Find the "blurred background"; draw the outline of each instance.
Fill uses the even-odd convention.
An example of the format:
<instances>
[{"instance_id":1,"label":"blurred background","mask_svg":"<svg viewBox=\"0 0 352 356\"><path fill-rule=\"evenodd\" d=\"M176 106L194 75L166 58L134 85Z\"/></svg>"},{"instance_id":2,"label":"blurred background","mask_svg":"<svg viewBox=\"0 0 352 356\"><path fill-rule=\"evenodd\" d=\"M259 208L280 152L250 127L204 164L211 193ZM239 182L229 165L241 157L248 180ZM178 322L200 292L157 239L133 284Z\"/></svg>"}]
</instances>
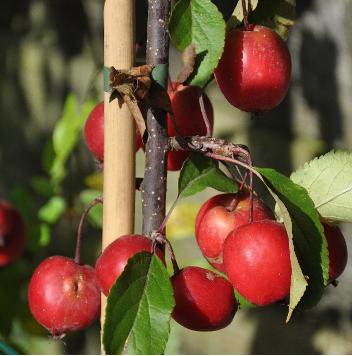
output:
<instances>
[{"instance_id":1,"label":"blurred background","mask_svg":"<svg viewBox=\"0 0 352 356\"><path fill-rule=\"evenodd\" d=\"M29 233L28 244L25 255L16 262L0 269L0 339L22 353L35 354L96 354L100 352L99 329L98 322L86 330L70 335L63 341L55 341L49 338L48 333L32 319L28 309L26 295L29 278L35 267L47 256L61 254L73 257L78 221L84 205L100 193L102 182L101 174L83 142L82 127L89 111L103 96L101 71L103 60L103 25L102 20L103 0L12 0L3 3L0 17L0 199L10 200L20 211L26 220ZM274 168L287 175L307 161L332 149L352 150L352 0L297 0L297 19L288 40L293 62L293 73L290 91L283 103L273 111L254 119L230 106L222 96L214 82L206 89L215 111L215 136L250 146L255 165ZM173 324L167 354L352 354L352 262L349 262L337 288L329 286L319 305L311 311L296 313L289 324L285 324L286 307L277 305L265 308L243 308L237 314L232 325L221 331L210 333L196 333ZM168 226L168 237L173 241L180 264L206 265L196 245L194 237L194 218L201 204L216 192L209 190L180 202ZM82 261L93 265L100 252L101 210L98 206L93 211L84 236ZM145 1L137 1L137 41L143 43L145 36ZM170 173L168 183L168 205L176 197L178 173ZM179 67L179 54L171 48L171 77L175 78ZM136 232L141 230L140 193L136 192ZM352 256L352 227L345 224L342 228ZM142 176L144 159L141 150L137 155L137 176Z\"/></svg>"}]
</instances>

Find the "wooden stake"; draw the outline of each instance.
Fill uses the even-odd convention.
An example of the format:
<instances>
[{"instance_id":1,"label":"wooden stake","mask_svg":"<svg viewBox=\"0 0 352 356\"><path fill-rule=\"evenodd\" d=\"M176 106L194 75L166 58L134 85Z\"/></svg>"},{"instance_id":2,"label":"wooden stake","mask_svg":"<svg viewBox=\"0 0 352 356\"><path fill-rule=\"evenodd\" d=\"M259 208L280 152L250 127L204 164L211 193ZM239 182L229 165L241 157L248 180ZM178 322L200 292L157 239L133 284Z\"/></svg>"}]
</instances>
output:
<instances>
[{"instance_id":1,"label":"wooden stake","mask_svg":"<svg viewBox=\"0 0 352 356\"><path fill-rule=\"evenodd\" d=\"M119 236L132 233L134 229L135 173L135 127L133 118L125 104L120 108L116 99L109 103L109 93L105 93L104 102L104 122L105 128L104 135L105 139L104 156L104 199L103 222L103 249ZM104 11L104 65L108 67L113 66L117 69L129 69L134 65L135 41L135 27L134 0L105 0ZM106 299L102 298L101 326L104 325Z\"/></svg>"}]
</instances>

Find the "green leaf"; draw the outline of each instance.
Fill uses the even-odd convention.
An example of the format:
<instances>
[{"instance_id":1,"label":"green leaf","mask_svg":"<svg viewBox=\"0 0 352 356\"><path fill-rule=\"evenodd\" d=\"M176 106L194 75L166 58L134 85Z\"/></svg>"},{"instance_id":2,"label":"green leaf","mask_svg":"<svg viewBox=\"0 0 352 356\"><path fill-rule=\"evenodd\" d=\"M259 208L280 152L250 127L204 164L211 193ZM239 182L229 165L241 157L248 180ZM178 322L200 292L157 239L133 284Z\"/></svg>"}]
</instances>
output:
<instances>
[{"instance_id":1,"label":"green leaf","mask_svg":"<svg viewBox=\"0 0 352 356\"><path fill-rule=\"evenodd\" d=\"M41 223L39 227L39 235L40 233L39 241L39 245L43 247L48 246L50 242L51 237L51 233L50 226L46 223Z\"/></svg>"},{"instance_id":2,"label":"green leaf","mask_svg":"<svg viewBox=\"0 0 352 356\"><path fill-rule=\"evenodd\" d=\"M18 355L19 353L13 349L13 348L2 341L0 339L0 354L9 355Z\"/></svg>"},{"instance_id":3,"label":"green leaf","mask_svg":"<svg viewBox=\"0 0 352 356\"><path fill-rule=\"evenodd\" d=\"M56 124L53 133L53 148L55 156L52 162L50 173L52 181L57 185L63 180L66 175L66 169L65 164L67 159L72 152L80 138L81 133L81 129L90 112L96 103L89 101L81 105L79 104L76 98L73 94L69 94L66 100L62 116Z\"/></svg>"},{"instance_id":4,"label":"green leaf","mask_svg":"<svg viewBox=\"0 0 352 356\"><path fill-rule=\"evenodd\" d=\"M196 64L190 80L189 84L203 88L208 82L221 57L223 51L225 39L225 24L223 16L219 11L216 5L209 0L179 0L176 5L171 15L169 30L172 42L178 49L183 50L192 43L195 45L196 53Z\"/></svg>"},{"instance_id":5,"label":"green leaf","mask_svg":"<svg viewBox=\"0 0 352 356\"><path fill-rule=\"evenodd\" d=\"M201 154L197 153L192 153L190 157L185 162L180 173L178 185L178 189L179 195L185 197L190 196L202 191L208 187L211 187L222 192L234 193L238 190L238 186L236 182L228 177L219 169L217 161L210 158L205 157Z\"/></svg>"},{"instance_id":6,"label":"green leaf","mask_svg":"<svg viewBox=\"0 0 352 356\"><path fill-rule=\"evenodd\" d=\"M336 152L332 151L307 163L301 168L294 172L291 176L292 181L304 187L313 201L315 206L318 210L320 215L326 220L332 222L352 222L352 154L348 152L338 151Z\"/></svg>"},{"instance_id":7,"label":"green leaf","mask_svg":"<svg viewBox=\"0 0 352 356\"><path fill-rule=\"evenodd\" d=\"M153 255L145 252L140 252L130 259L124 271L111 289L108 297L106 311L106 318L104 327L103 342L107 354L120 354L123 350L127 340L127 354L163 354L165 349L170 329L170 323L171 315L174 305L173 291L167 271L161 260L154 253Z\"/></svg>"},{"instance_id":8,"label":"green leaf","mask_svg":"<svg viewBox=\"0 0 352 356\"><path fill-rule=\"evenodd\" d=\"M34 190L38 193L45 197L49 197L53 195L54 193L54 188L52 182L46 177L40 176L36 176L31 179L31 185Z\"/></svg>"},{"instance_id":9,"label":"green leaf","mask_svg":"<svg viewBox=\"0 0 352 356\"><path fill-rule=\"evenodd\" d=\"M170 15L169 30L171 40L175 47L181 51L185 50L185 48L191 44L192 40L192 16L190 0L179 0L175 5L172 12L171 17Z\"/></svg>"},{"instance_id":10,"label":"green leaf","mask_svg":"<svg viewBox=\"0 0 352 356\"><path fill-rule=\"evenodd\" d=\"M94 225L98 227L102 227L103 221L103 208L102 204L98 204L92 208L89 213L88 220ZM80 192L79 198L83 205L84 206L88 205L88 204L96 198L102 195L102 192L98 190L92 189L87 189Z\"/></svg>"},{"instance_id":11,"label":"green leaf","mask_svg":"<svg viewBox=\"0 0 352 356\"><path fill-rule=\"evenodd\" d=\"M54 196L43 206L42 206L38 212L38 215L39 219L50 224L52 224L56 222L61 216L65 210L66 208L66 203L64 199L62 197L58 196Z\"/></svg>"},{"instance_id":12,"label":"green leaf","mask_svg":"<svg viewBox=\"0 0 352 356\"><path fill-rule=\"evenodd\" d=\"M257 169L264 177L266 183L271 190L276 194L279 199L277 202L281 212L281 217L284 219L291 243L290 231L292 222L292 232L294 248L290 245L291 259L291 263L293 268L293 272L291 290L291 295L295 293L295 303L304 289L302 278L300 274L298 265L293 266L292 262L295 262L294 253L297 255L304 274L308 277L308 285L300 304L305 307L311 307L317 304L320 299L327 284L329 263L327 245L322 226L317 212L312 201L304 188L294 183L288 178L272 169L264 168ZM290 299L290 312L293 310Z\"/></svg>"}]
</instances>

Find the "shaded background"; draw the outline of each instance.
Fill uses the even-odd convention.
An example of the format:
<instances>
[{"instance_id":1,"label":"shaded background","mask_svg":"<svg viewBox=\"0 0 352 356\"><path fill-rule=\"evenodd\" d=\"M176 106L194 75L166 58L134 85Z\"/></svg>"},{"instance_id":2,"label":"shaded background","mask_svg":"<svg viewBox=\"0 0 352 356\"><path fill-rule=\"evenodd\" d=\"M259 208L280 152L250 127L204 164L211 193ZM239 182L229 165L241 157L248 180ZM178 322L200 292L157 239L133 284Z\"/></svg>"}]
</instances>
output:
<instances>
[{"instance_id":1,"label":"shaded background","mask_svg":"<svg viewBox=\"0 0 352 356\"><path fill-rule=\"evenodd\" d=\"M25 353L99 353L99 327L97 323L85 331L76 333L66 338L65 342L50 340L44 330L34 322L28 311L26 303L26 290L29 276L37 264L48 255L58 254L73 255L77 223L84 202L79 193L85 190L99 187L100 182L95 164L81 139L67 162L67 175L58 188L59 193L66 201L65 209L55 221L42 223L36 212L49 200L33 182L33 178L47 176L43 159L56 122L61 117L65 100L69 93L74 93L79 104L91 99L96 101L102 98L102 79L100 73L103 55L102 0L13 0L3 3L0 17L0 197L11 201L21 210L25 211L32 227L28 249L23 259L12 265L0 270L0 338ZM213 82L207 91L215 110L215 136L250 146L255 165L274 168L288 175L299 166L315 156L336 148L352 150L352 0L297 1L298 19L290 34L288 43L292 55L293 71L291 88L284 102L273 111L254 119L230 106L222 96ZM350 263L340 280L338 288L328 287L326 294L315 309L297 314L288 325L284 324L286 309L281 306L247 309L238 312L231 326L221 331L210 333L196 333L174 325L167 353L210 354L307 354L352 353L352 269ZM199 205L215 192L210 190L180 202L167 229L181 264L203 264L193 236L194 218ZM93 264L99 252L100 231L92 224L86 230L83 251L83 261ZM137 1L139 25L136 39L142 43L145 36L145 2ZM175 198L178 173L170 173L168 202ZM140 196L136 193L136 230L141 231ZM174 59L171 64L171 76L175 77L179 67L178 54L171 50ZM143 174L143 156L140 151L137 155L137 175ZM345 225L343 229L351 252L351 226Z\"/></svg>"}]
</instances>

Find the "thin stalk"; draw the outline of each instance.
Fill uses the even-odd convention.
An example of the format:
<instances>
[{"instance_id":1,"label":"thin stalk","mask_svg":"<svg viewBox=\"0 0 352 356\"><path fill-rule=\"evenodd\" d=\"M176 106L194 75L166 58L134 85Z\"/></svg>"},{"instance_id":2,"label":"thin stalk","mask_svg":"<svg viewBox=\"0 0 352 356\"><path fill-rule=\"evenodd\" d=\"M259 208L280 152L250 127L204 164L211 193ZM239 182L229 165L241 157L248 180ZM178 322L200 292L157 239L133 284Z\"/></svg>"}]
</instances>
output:
<instances>
[{"instance_id":1,"label":"thin stalk","mask_svg":"<svg viewBox=\"0 0 352 356\"><path fill-rule=\"evenodd\" d=\"M79 224L77 234L76 246L75 253L75 257L74 259L75 263L80 264L81 250L81 245L83 236L83 232L85 225L86 220L91 209L98 204L103 204L103 198L101 197L97 197L86 206L82 214Z\"/></svg>"}]
</instances>

